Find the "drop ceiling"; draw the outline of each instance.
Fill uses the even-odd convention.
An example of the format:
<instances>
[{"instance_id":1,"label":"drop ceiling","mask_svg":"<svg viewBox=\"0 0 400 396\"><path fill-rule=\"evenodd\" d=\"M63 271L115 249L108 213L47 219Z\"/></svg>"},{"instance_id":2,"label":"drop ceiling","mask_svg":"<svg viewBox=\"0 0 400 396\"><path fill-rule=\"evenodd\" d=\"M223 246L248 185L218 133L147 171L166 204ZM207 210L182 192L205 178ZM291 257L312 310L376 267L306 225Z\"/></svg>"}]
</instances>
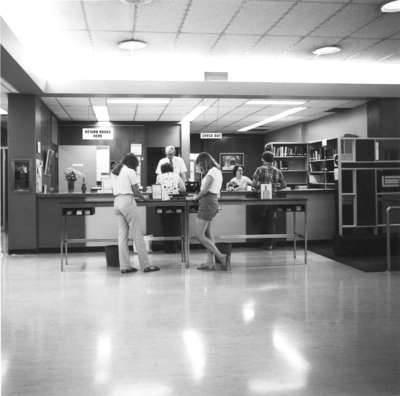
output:
<instances>
[{"instance_id":1,"label":"drop ceiling","mask_svg":"<svg viewBox=\"0 0 400 396\"><path fill-rule=\"evenodd\" d=\"M195 133L208 131L235 132L239 129L289 109L294 106L270 105L247 105L248 98L233 99L221 98L173 98L166 104L159 105L155 104L113 104L107 103L107 98L91 97L43 97L42 99L59 119L65 121L97 121L92 109L93 104L107 106L111 121L146 122L178 122L194 108L199 105L209 105L208 109L191 123L191 131ZM280 129L287 126L320 118L333 114L331 110L335 108L350 109L364 104L366 100L355 100L343 99L341 100L306 100L302 106L307 107L304 111L265 126L270 131Z\"/></svg>"},{"instance_id":2,"label":"drop ceiling","mask_svg":"<svg viewBox=\"0 0 400 396\"><path fill-rule=\"evenodd\" d=\"M117 79L120 65L129 63L133 68L140 65L151 74L170 67L169 73L174 74L170 64L179 64L178 59L188 60L193 58L210 60L228 57L244 58L259 57L283 61L288 60L319 61L310 51L319 46L331 44L341 45L342 52L330 56L327 62L367 62L375 64L400 64L400 14L383 14L378 10L383 0L274 0L153 0L152 4L137 6L127 5L118 0L3 0L3 17L29 54L36 58L33 67L42 68L45 74L57 73L59 67L64 67L62 73L66 79L69 73L86 70L85 78L90 80L108 61L106 69ZM120 51L116 42L132 37L148 42L148 47L132 54ZM88 60L93 54L97 57L92 63Z\"/></svg>"}]
</instances>

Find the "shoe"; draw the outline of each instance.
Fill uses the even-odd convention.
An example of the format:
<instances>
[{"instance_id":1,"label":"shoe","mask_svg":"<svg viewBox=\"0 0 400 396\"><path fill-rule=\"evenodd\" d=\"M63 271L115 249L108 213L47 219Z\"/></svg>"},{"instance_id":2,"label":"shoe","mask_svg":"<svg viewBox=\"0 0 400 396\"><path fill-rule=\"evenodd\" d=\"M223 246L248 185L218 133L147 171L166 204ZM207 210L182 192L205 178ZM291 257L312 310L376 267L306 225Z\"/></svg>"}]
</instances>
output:
<instances>
[{"instance_id":1,"label":"shoe","mask_svg":"<svg viewBox=\"0 0 400 396\"><path fill-rule=\"evenodd\" d=\"M221 262L217 257L215 258L217 263L220 265L222 271L227 271L230 266L230 259L231 255L230 253L226 253L224 262Z\"/></svg>"},{"instance_id":2,"label":"shoe","mask_svg":"<svg viewBox=\"0 0 400 396\"><path fill-rule=\"evenodd\" d=\"M131 267L131 268L122 269L121 271L121 275L122 274L134 273L138 271L136 268Z\"/></svg>"},{"instance_id":3,"label":"shoe","mask_svg":"<svg viewBox=\"0 0 400 396\"><path fill-rule=\"evenodd\" d=\"M206 263L199 265L197 268L197 270L212 271L216 271L216 266L211 264L207 264Z\"/></svg>"},{"instance_id":4,"label":"shoe","mask_svg":"<svg viewBox=\"0 0 400 396\"><path fill-rule=\"evenodd\" d=\"M159 267L152 265L150 266L148 266L143 269L143 272L147 273L148 272L152 272L159 271L160 269Z\"/></svg>"}]
</instances>

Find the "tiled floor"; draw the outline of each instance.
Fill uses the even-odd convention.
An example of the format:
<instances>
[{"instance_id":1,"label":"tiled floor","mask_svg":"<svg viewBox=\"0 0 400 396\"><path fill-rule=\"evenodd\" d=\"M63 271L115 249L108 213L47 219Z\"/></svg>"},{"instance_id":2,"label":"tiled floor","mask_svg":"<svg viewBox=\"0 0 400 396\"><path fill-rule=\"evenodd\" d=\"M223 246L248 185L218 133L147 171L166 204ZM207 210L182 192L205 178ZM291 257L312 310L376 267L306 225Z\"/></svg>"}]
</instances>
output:
<instances>
[{"instance_id":1,"label":"tiled floor","mask_svg":"<svg viewBox=\"0 0 400 396\"><path fill-rule=\"evenodd\" d=\"M308 266L293 264L290 251L282 250L274 251L251 250L234 253L232 271L227 273L209 273L182 269L177 255L153 255L153 262L163 268L157 273L120 276L119 272L105 270L103 254L72 254L68 271L60 274L58 255L3 256L2 272L3 322L3 395L52 396L56 395L81 396L99 395L104 396L287 395L328 396L332 395L367 396L400 395L400 273L364 273L310 253ZM193 253L193 264L200 263L203 253Z\"/></svg>"}]
</instances>

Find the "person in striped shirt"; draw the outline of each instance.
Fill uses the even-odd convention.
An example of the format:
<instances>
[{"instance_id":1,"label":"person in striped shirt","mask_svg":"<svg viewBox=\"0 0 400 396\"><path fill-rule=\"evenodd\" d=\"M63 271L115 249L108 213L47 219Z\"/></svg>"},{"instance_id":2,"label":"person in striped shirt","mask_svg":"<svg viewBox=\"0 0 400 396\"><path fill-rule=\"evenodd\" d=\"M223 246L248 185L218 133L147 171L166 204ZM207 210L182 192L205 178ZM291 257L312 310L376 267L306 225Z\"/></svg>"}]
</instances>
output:
<instances>
[{"instance_id":1,"label":"person in striped shirt","mask_svg":"<svg viewBox=\"0 0 400 396\"><path fill-rule=\"evenodd\" d=\"M269 151L264 151L262 155L262 165L255 170L253 177L253 186L259 191L261 184L266 184L271 183L274 191L282 189L287 186L281 171L273 165L274 157L273 153ZM277 215L275 210L272 208L265 208L263 215L259 217L261 223L259 224L261 232L267 234L274 234L276 227L276 219ZM274 244L274 239L267 239L263 246L270 251Z\"/></svg>"}]
</instances>

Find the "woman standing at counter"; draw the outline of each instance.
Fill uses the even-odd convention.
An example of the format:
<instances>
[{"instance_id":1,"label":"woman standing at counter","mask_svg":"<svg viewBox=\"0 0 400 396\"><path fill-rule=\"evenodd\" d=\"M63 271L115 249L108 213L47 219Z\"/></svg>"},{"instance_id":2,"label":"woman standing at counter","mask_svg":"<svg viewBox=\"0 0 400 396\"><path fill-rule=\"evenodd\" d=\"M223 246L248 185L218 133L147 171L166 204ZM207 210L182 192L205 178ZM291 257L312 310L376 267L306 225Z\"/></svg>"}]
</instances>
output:
<instances>
[{"instance_id":1,"label":"woman standing at counter","mask_svg":"<svg viewBox=\"0 0 400 396\"><path fill-rule=\"evenodd\" d=\"M235 191L242 191L247 190L247 186L252 186L252 180L246 176L243 175L244 171L243 167L239 165L237 165L233 168L232 172L234 177L227 183L227 190L233 189Z\"/></svg>"},{"instance_id":2,"label":"woman standing at counter","mask_svg":"<svg viewBox=\"0 0 400 396\"><path fill-rule=\"evenodd\" d=\"M219 264L220 263L222 271L228 269L230 258L230 251L224 256L215 244L212 229L212 222L218 212L219 207L218 202L218 198L222 185L223 178L218 164L209 153L203 152L198 155L196 160L196 164L200 169L202 176L201 190L195 198L199 200L199 208L196 220L196 235L200 242L207 250L207 263L200 265L197 269L212 271L217 269L213 261L213 256Z\"/></svg>"},{"instance_id":3,"label":"woman standing at counter","mask_svg":"<svg viewBox=\"0 0 400 396\"><path fill-rule=\"evenodd\" d=\"M137 211L137 205L134 196L136 196L143 200L145 199L139 190L139 179L137 175L136 170L139 164L138 158L133 153L127 153L124 157L112 170L112 179L113 193L115 197L114 202L114 209L118 219L118 248L121 273L124 274L138 271L137 269L130 266L128 241L129 237L129 233L131 233L138 255L140 267L146 272L159 270L159 268L154 266L149 266L149 259L143 235L141 229L139 218Z\"/></svg>"}]
</instances>

